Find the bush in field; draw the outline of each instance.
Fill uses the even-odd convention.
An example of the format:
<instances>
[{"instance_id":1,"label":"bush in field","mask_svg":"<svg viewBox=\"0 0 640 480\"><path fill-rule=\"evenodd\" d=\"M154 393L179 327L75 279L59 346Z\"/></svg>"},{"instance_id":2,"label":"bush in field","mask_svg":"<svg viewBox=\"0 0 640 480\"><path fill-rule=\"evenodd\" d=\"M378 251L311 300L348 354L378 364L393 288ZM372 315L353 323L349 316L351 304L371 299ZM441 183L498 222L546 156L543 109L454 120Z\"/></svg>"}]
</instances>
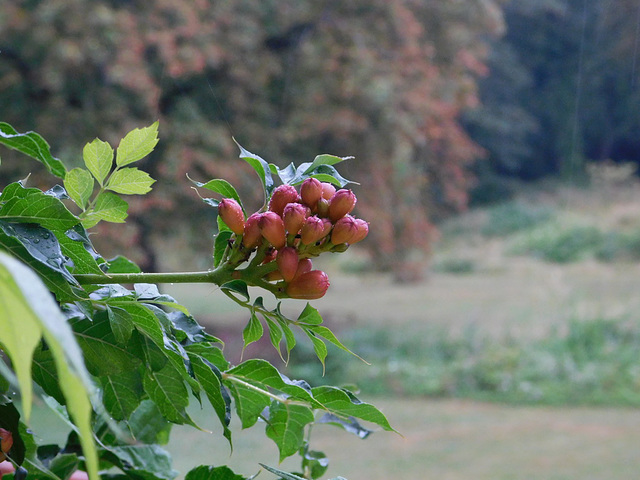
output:
<instances>
[{"instance_id":1,"label":"bush in field","mask_svg":"<svg viewBox=\"0 0 640 480\"><path fill-rule=\"evenodd\" d=\"M34 158L62 182L45 191L27 186L27 179L8 184L0 195L0 349L11 363L0 362L0 461L6 457L17 469L13 478L66 479L77 469L87 471L89 478L169 480L175 477L170 458L160 445L167 442L172 425L197 425L186 411L191 400L210 402L222 426L223 442L232 445L231 417L233 408L244 429L264 420L266 440L276 442L280 460L298 454L301 460L299 472L286 472L266 465L254 466L289 480L321 478L326 472L328 461L323 453L311 449L309 431L312 424L327 423L359 435L370 431L358 422L362 420L392 431L383 413L345 389L327 385L312 387L304 380L290 380L266 360L252 359L233 366L225 357L221 341L204 331L183 305L158 290L156 283L205 282L218 285L221 292L246 309L250 318L242 334L245 347L267 334L276 351L286 361L296 342L293 328L307 337L322 364L327 354L327 343L350 352L323 323L320 313L307 302L297 318L291 319L282 314L280 298L316 299L325 294L330 282L325 272L313 268L311 259L328 252L342 252L368 234L368 223L351 215L357 199L333 166L345 159L327 155L317 156L314 161L281 169L240 147L240 155L259 175L264 206L249 216L234 186L222 179L194 183L200 191L215 193L223 199L203 198L204 202L218 210L218 234L214 237L211 269L202 272L144 273L123 255L107 260L94 249L89 231L100 222L125 223L127 216L127 196L147 194L155 180L134 165L156 147L158 124L128 133L115 150L107 143L97 139L83 147L83 166L70 169L50 153L48 144L35 132L18 133L8 124L0 122L0 143ZM41 395L48 406L68 423L70 431L66 445L39 445L38 425L29 424L33 394ZM223 466L197 466L185 475L187 480L223 479L240 480L246 477ZM21 412L10 392L20 391ZM248 287L255 287L266 296L253 296Z\"/></svg>"}]
</instances>

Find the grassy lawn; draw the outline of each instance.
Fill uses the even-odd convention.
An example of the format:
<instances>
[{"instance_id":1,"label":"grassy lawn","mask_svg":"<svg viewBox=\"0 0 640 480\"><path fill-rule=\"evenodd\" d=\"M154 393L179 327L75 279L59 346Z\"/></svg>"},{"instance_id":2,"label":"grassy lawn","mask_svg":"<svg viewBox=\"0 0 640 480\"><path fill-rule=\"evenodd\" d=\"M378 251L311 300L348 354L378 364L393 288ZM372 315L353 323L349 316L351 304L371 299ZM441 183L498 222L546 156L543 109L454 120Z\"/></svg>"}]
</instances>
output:
<instances>
[{"instance_id":1,"label":"grassy lawn","mask_svg":"<svg viewBox=\"0 0 640 480\"><path fill-rule=\"evenodd\" d=\"M640 441L640 411L619 409L514 407L504 405L452 400L445 401L388 399L374 401L387 415L402 435L378 432L363 440L331 427L317 428L313 434L313 448L324 451L330 458L331 464L328 477L341 475L350 480L385 480L390 478L409 479L484 480L625 479L635 478L640 467L638 448ZM234 432L234 454L229 457L229 449L221 437L186 428L174 429L170 446L177 468L184 473L195 462L216 464L229 463L239 472L248 475L257 472L257 462L275 466L278 455L274 445L261 442L262 426L256 425L250 430ZM199 416L202 423L216 430L211 419L204 410ZM297 466L287 461L284 466Z\"/></svg>"}]
</instances>

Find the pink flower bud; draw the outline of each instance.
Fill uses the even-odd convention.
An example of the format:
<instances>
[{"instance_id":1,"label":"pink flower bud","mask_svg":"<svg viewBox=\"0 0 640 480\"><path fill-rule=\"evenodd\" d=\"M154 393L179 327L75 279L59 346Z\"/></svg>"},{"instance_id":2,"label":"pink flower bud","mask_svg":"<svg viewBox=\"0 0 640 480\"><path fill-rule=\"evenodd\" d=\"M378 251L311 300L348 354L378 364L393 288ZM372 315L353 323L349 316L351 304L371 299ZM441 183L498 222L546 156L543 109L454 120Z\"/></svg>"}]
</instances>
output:
<instances>
[{"instance_id":1,"label":"pink flower bud","mask_svg":"<svg viewBox=\"0 0 640 480\"><path fill-rule=\"evenodd\" d=\"M283 219L286 231L290 234L297 234L300 230L305 222L305 219L309 216L310 212L309 208L299 203L288 203L284 209L283 215Z\"/></svg>"},{"instance_id":2,"label":"pink flower bud","mask_svg":"<svg viewBox=\"0 0 640 480\"><path fill-rule=\"evenodd\" d=\"M307 178L302 184L300 188L300 195L303 203L306 204L309 208L313 209L322 196L323 190L322 185L320 181L314 178Z\"/></svg>"},{"instance_id":3,"label":"pink flower bud","mask_svg":"<svg viewBox=\"0 0 640 480\"><path fill-rule=\"evenodd\" d=\"M322 238L326 237L331 231L333 227L333 225L330 220L326 218L322 218L323 225L323 229Z\"/></svg>"},{"instance_id":4,"label":"pink flower bud","mask_svg":"<svg viewBox=\"0 0 640 480\"><path fill-rule=\"evenodd\" d=\"M336 188L331 184L326 182L322 182L322 198L329 200L335 194L336 190Z\"/></svg>"},{"instance_id":5,"label":"pink flower bud","mask_svg":"<svg viewBox=\"0 0 640 480\"><path fill-rule=\"evenodd\" d=\"M269 203L269 210L276 213L280 216L282 216L285 206L289 203L293 203L298 202L299 198L298 193L294 187L290 185L281 185L274 190Z\"/></svg>"},{"instance_id":6,"label":"pink flower bud","mask_svg":"<svg viewBox=\"0 0 640 480\"><path fill-rule=\"evenodd\" d=\"M243 234L245 221L241 205L236 200L229 198L225 198L218 203L218 213L223 221L235 234L239 235Z\"/></svg>"},{"instance_id":7,"label":"pink flower bud","mask_svg":"<svg viewBox=\"0 0 640 480\"><path fill-rule=\"evenodd\" d=\"M311 259L307 258L303 258L305 259L300 259L298 263L296 272L294 276L294 279L300 276L305 273L309 272L313 268Z\"/></svg>"},{"instance_id":8,"label":"pink flower bud","mask_svg":"<svg viewBox=\"0 0 640 480\"><path fill-rule=\"evenodd\" d=\"M356 243L364 239L368 235L369 229L369 224L365 220L359 219L354 219L357 227L357 231L349 243L352 244Z\"/></svg>"},{"instance_id":9,"label":"pink flower bud","mask_svg":"<svg viewBox=\"0 0 640 480\"><path fill-rule=\"evenodd\" d=\"M282 218L275 212L271 211L267 211L262 214L258 222L262 236L272 245L278 250L284 246L286 242L286 237L284 225Z\"/></svg>"},{"instance_id":10,"label":"pink flower bud","mask_svg":"<svg viewBox=\"0 0 640 480\"><path fill-rule=\"evenodd\" d=\"M321 219L316 216L311 216L306 219L300 231L301 237L301 243L306 245L315 243L323 237L325 229L325 225L322 219Z\"/></svg>"},{"instance_id":11,"label":"pink flower bud","mask_svg":"<svg viewBox=\"0 0 640 480\"><path fill-rule=\"evenodd\" d=\"M321 298L326 292L329 286L329 282L327 274L320 270L312 270L301 275L290 282L286 289L286 294L291 298L311 300Z\"/></svg>"},{"instance_id":12,"label":"pink flower bud","mask_svg":"<svg viewBox=\"0 0 640 480\"><path fill-rule=\"evenodd\" d=\"M292 247L284 247L283 249L279 250L276 258L276 262L284 280L288 282L294 279L297 270L299 261L296 249Z\"/></svg>"},{"instance_id":13,"label":"pink flower bud","mask_svg":"<svg viewBox=\"0 0 640 480\"><path fill-rule=\"evenodd\" d=\"M357 234L358 230L355 220L352 216L346 215L338 220L335 225L331 234L331 242L335 245L346 243L351 243L352 238Z\"/></svg>"},{"instance_id":14,"label":"pink flower bud","mask_svg":"<svg viewBox=\"0 0 640 480\"><path fill-rule=\"evenodd\" d=\"M334 223L339 219L350 213L353 209L356 203L357 199L355 195L351 190L346 189L342 189L337 191L329 201L329 211L328 218Z\"/></svg>"},{"instance_id":15,"label":"pink flower bud","mask_svg":"<svg viewBox=\"0 0 640 480\"><path fill-rule=\"evenodd\" d=\"M263 214L260 213L255 213L250 215L246 221L244 227L244 232L242 240L243 245L247 248L251 249L257 246L261 243L262 238L262 234L260 230L259 224L259 220Z\"/></svg>"}]
</instances>

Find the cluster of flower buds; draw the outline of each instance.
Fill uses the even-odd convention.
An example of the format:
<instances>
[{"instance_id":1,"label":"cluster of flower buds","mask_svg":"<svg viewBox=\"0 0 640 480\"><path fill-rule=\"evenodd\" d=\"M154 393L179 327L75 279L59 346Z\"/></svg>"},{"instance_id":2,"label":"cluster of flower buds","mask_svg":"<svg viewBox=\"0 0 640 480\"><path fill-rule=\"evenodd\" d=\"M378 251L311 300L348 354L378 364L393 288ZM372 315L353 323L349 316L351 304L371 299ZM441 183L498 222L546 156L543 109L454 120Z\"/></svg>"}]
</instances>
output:
<instances>
[{"instance_id":1,"label":"cluster of flower buds","mask_svg":"<svg viewBox=\"0 0 640 480\"><path fill-rule=\"evenodd\" d=\"M325 252L342 252L350 245L363 240L368 234L368 222L350 215L357 201L353 191L346 189L337 190L331 183L321 182L314 178L308 178L301 184L299 193L292 185L282 185L275 189L270 200L267 211L254 213L245 219L241 206L235 200L227 198L221 201L218 206L219 215L224 222L236 235L235 239L246 252L261 249L265 254L262 264L274 263L274 268L265 277L266 281L276 282L285 296L302 299L314 299L322 297L328 289L329 283L326 273L319 270L313 270L310 258Z\"/></svg>"}]
</instances>

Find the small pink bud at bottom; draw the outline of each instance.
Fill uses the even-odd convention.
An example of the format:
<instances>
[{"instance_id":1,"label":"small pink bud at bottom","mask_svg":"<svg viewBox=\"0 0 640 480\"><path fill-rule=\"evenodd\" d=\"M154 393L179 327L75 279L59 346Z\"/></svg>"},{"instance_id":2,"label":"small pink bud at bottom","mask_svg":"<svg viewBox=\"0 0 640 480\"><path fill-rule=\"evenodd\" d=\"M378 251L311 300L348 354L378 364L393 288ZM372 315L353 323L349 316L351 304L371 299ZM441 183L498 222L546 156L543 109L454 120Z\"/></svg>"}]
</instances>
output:
<instances>
[{"instance_id":1,"label":"small pink bud at bottom","mask_svg":"<svg viewBox=\"0 0 640 480\"><path fill-rule=\"evenodd\" d=\"M329 282L327 274L320 270L312 270L301 275L290 282L286 289L286 293L290 298L311 300L321 298L326 292L329 286Z\"/></svg>"},{"instance_id":2,"label":"small pink bud at bottom","mask_svg":"<svg viewBox=\"0 0 640 480\"><path fill-rule=\"evenodd\" d=\"M336 192L336 188L331 183L323 182L322 183L322 198L329 200Z\"/></svg>"},{"instance_id":3,"label":"small pink bud at bottom","mask_svg":"<svg viewBox=\"0 0 640 480\"><path fill-rule=\"evenodd\" d=\"M282 248L286 242L286 236L284 224L282 218L276 213L272 211L267 211L262 214L258 222L262 236L272 245L277 249Z\"/></svg>"},{"instance_id":4,"label":"small pink bud at bottom","mask_svg":"<svg viewBox=\"0 0 640 480\"><path fill-rule=\"evenodd\" d=\"M351 212L355 206L357 199L355 195L351 190L342 189L337 191L329 201L329 211L328 218L334 223L338 220Z\"/></svg>"},{"instance_id":5,"label":"small pink bud at bottom","mask_svg":"<svg viewBox=\"0 0 640 480\"><path fill-rule=\"evenodd\" d=\"M294 187L290 185L281 185L274 190L269 203L269 210L276 213L280 216L284 215L282 214L287 204L298 202L299 198L298 193Z\"/></svg>"},{"instance_id":6,"label":"small pink bud at bottom","mask_svg":"<svg viewBox=\"0 0 640 480\"><path fill-rule=\"evenodd\" d=\"M261 243L262 237L259 225L259 221L262 215L261 213L254 213L249 217L245 223L244 228L244 232L242 241L243 245L247 248L253 248L257 246Z\"/></svg>"},{"instance_id":7,"label":"small pink bud at bottom","mask_svg":"<svg viewBox=\"0 0 640 480\"><path fill-rule=\"evenodd\" d=\"M300 188L300 195L303 203L313 210L319 199L322 198L323 189L322 185L320 181L314 178L307 178L302 184Z\"/></svg>"},{"instance_id":8,"label":"small pink bud at bottom","mask_svg":"<svg viewBox=\"0 0 640 480\"><path fill-rule=\"evenodd\" d=\"M313 268L311 259L307 258L304 258L299 260L296 272L294 278L294 279L300 276L305 273L310 272Z\"/></svg>"},{"instance_id":9,"label":"small pink bud at bottom","mask_svg":"<svg viewBox=\"0 0 640 480\"><path fill-rule=\"evenodd\" d=\"M276 262L283 279L288 282L292 280L295 276L298 268L298 255L296 249L292 247L285 247L279 251L276 258Z\"/></svg>"},{"instance_id":10,"label":"small pink bud at bottom","mask_svg":"<svg viewBox=\"0 0 640 480\"><path fill-rule=\"evenodd\" d=\"M245 221L241 205L236 200L229 198L225 198L218 203L218 213L223 221L235 234L239 235L243 234Z\"/></svg>"},{"instance_id":11,"label":"small pink bud at bottom","mask_svg":"<svg viewBox=\"0 0 640 480\"><path fill-rule=\"evenodd\" d=\"M283 218L285 229L289 234L296 235L302 227L310 213L310 211L308 207L299 203L288 203L284 209Z\"/></svg>"}]
</instances>

